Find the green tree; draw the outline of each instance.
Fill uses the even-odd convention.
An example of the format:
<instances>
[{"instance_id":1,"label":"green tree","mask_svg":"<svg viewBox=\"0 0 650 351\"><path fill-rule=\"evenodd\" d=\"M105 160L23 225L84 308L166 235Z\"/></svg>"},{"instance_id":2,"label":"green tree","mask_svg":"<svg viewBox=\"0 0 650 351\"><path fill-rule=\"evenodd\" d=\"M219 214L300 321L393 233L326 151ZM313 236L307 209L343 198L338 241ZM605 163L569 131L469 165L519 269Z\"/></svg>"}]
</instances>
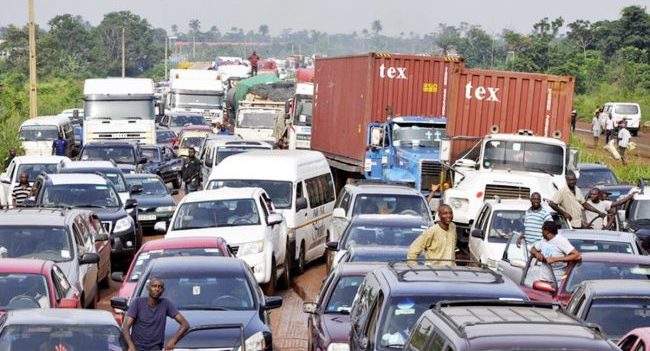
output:
<instances>
[{"instance_id":1,"label":"green tree","mask_svg":"<svg viewBox=\"0 0 650 351\"><path fill-rule=\"evenodd\" d=\"M568 39L574 42L578 46L580 47L583 53L583 58L587 59L586 58L587 53L587 49L591 47L591 45L594 41L596 36L595 31L592 25L589 21L585 20L577 20L573 22L568 24L570 30L567 34Z\"/></svg>"},{"instance_id":2,"label":"green tree","mask_svg":"<svg viewBox=\"0 0 650 351\"><path fill-rule=\"evenodd\" d=\"M378 18L371 23L371 28L373 32L377 35L383 30L383 27L381 22Z\"/></svg>"},{"instance_id":3,"label":"green tree","mask_svg":"<svg viewBox=\"0 0 650 351\"><path fill-rule=\"evenodd\" d=\"M266 37L269 32L269 28L268 25L264 24L263 24L259 26L258 31L262 37Z\"/></svg>"},{"instance_id":4,"label":"green tree","mask_svg":"<svg viewBox=\"0 0 650 351\"><path fill-rule=\"evenodd\" d=\"M440 24L438 34L435 41L436 45L442 49L444 56L450 53L451 49L458 49L461 39L459 30L454 26L449 26L445 24Z\"/></svg>"},{"instance_id":5,"label":"green tree","mask_svg":"<svg viewBox=\"0 0 650 351\"><path fill-rule=\"evenodd\" d=\"M620 37L622 40L622 47L628 46L643 49L650 50L650 18L645 9L639 6L628 6L621 11L620 26Z\"/></svg>"},{"instance_id":6,"label":"green tree","mask_svg":"<svg viewBox=\"0 0 650 351\"><path fill-rule=\"evenodd\" d=\"M93 72L92 61L93 63L92 50L96 43L90 31L90 24L84 21L82 17L67 14L53 17L48 23L50 30L42 36L40 43L39 54L39 74L50 75L60 77L84 77Z\"/></svg>"}]
</instances>

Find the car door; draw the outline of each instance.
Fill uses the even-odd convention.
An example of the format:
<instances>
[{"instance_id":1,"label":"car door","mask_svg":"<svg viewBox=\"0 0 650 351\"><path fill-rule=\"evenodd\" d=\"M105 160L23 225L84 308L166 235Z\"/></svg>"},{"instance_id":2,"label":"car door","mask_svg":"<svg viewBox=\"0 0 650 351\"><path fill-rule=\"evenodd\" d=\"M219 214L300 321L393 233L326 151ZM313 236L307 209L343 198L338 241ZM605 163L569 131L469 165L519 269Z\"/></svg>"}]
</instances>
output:
<instances>
[{"instance_id":1,"label":"car door","mask_svg":"<svg viewBox=\"0 0 650 351\"><path fill-rule=\"evenodd\" d=\"M272 202L265 193L259 196L256 201L261 209L263 220L262 222L266 225L266 236L272 244L275 254L275 261L279 264L284 262L285 253L286 249L285 250L286 245L282 245L280 241L280 229L281 225L278 224L271 226L268 225L268 220L269 214L273 212L273 209L268 207L268 204Z\"/></svg>"},{"instance_id":2,"label":"car door","mask_svg":"<svg viewBox=\"0 0 650 351\"><path fill-rule=\"evenodd\" d=\"M87 234L80 216L77 216L74 221L73 226L73 234L76 246L76 254L74 259L77 260L77 263L79 275L79 283L83 291L86 298L96 290L97 282L97 264L79 264L79 259L88 252L95 252L94 243L90 251L86 238Z\"/></svg>"},{"instance_id":3,"label":"car door","mask_svg":"<svg viewBox=\"0 0 650 351\"><path fill-rule=\"evenodd\" d=\"M497 271L513 280L515 282L520 282L527 264L529 255L528 250L528 246L523 238L518 246L517 241L522 235L518 233L513 233L505 248L502 260L498 262Z\"/></svg>"},{"instance_id":4,"label":"car door","mask_svg":"<svg viewBox=\"0 0 650 351\"><path fill-rule=\"evenodd\" d=\"M534 284L539 281L541 276L552 277L552 281L548 282L557 290L559 286L552 269L550 265L546 263L538 261L535 257L530 256L520 282L520 285L522 289L532 301L551 302L555 300L554 295L548 292L535 289Z\"/></svg>"},{"instance_id":5,"label":"car door","mask_svg":"<svg viewBox=\"0 0 650 351\"><path fill-rule=\"evenodd\" d=\"M15 169L17 168L15 160L12 160L5 171L2 175L1 180L1 185L0 194L3 196L0 200L0 205L5 206L8 204L11 204L12 198L11 200L12 184L14 183Z\"/></svg>"},{"instance_id":6,"label":"car door","mask_svg":"<svg viewBox=\"0 0 650 351\"><path fill-rule=\"evenodd\" d=\"M86 225L93 238L96 251L100 258L98 266L98 276L100 279L110 274L110 258L111 248L110 237L95 214L91 214L88 218Z\"/></svg>"},{"instance_id":7,"label":"car door","mask_svg":"<svg viewBox=\"0 0 650 351\"><path fill-rule=\"evenodd\" d=\"M486 236L485 225L489 216L490 208L489 204L484 204L484 205L470 231L469 243L468 243L470 255L471 260L480 261L481 255L481 250Z\"/></svg>"}]
</instances>

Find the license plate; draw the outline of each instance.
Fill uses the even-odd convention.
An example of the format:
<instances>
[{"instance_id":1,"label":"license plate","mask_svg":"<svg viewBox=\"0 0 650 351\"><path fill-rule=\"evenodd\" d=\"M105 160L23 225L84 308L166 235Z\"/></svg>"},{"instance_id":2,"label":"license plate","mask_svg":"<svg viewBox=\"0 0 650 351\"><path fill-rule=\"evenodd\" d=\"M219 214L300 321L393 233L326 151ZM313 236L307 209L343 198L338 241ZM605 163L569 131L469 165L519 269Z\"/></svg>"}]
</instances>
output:
<instances>
[{"instance_id":1,"label":"license plate","mask_svg":"<svg viewBox=\"0 0 650 351\"><path fill-rule=\"evenodd\" d=\"M127 134L125 133L114 133L113 136L113 138L126 138L127 136Z\"/></svg>"},{"instance_id":2,"label":"license plate","mask_svg":"<svg viewBox=\"0 0 650 351\"><path fill-rule=\"evenodd\" d=\"M145 221L156 220L156 215L138 215L137 217L139 221Z\"/></svg>"}]
</instances>

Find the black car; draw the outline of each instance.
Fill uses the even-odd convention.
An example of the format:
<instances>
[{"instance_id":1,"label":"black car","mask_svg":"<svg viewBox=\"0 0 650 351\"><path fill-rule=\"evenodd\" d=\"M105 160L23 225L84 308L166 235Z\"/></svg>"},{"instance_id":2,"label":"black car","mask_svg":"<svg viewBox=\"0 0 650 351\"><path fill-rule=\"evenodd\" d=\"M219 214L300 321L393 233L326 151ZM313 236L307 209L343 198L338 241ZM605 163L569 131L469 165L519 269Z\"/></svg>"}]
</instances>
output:
<instances>
[{"instance_id":1,"label":"black car","mask_svg":"<svg viewBox=\"0 0 650 351\"><path fill-rule=\"evenodd\" d=\"M586 199L591 189L598 186L620 185L620 182L612 170L606 165L602 163L578 163L579 176L577 180L577 185L581 190Z\"/></svg>"},{"instance_id":2,"label":"black car","mask_svg":"<svg viewBox=\"0 0 650 351\"><path fill-rule=\"evenodd\" d=\"M100 142L89 142L84 144L80 152L79 160L86 161L98 160L111 161L115 162L123 173L134 173L142 171L142 165L148 161L142 157L139 145L135 142L125 141L104 141Z\"/></svg>"},{"instance_id":3,"label":"black car","mask_svg":"<svg viewBox=\"0 0 650 351\"><path fill-rule=\"evenodd\" d=\"M143 229L152 229L157 222L165 222L165 228L169 228L169 223L176 207L176 202L172 196L178 194L177 190L169 190L163 181L159 176L151 174L127 174L125 178L128 186L142 190L131 195L136 199L138 204L138 210L137 221Z\"/></svg>"},{"instance_id":4,"label":"black car","mask_svg":"<svg viewBox=\"0 0 650 351\"><path fill-rule=\"evenodd\" d=\"M165 127L163 127L157 126L156 131L156 143L157 145L166 146L172 147L174 142L177 141L177 134L173 131Z\"/></svg>"},{"instance_id":5,"label":"black car","mask_svg":"<svg viewBox=\"0 0 650 351\"><path fill-rule=\"evenodd\" d=\"M143 157L147 159L147 163L143 165L146 172L158 175L163 179L165 183L172 183L175 189L179 189L182 183L181 168L182 170L183 161L179 158L171 147L158 145L142 145L140 149Z\"/></svg>"},{"instance_id":6,"label":"black car","mask_svg":"<svg viewBox=\"0 0 650 351\"><path fill-rule=\"evenodd\" d=\"M146 287L152 277L160 277L166 286L162 297L170 298L189 323L191 328L176 345L177 349L208 350L237 350L244 341L246 350L272 350L272 333L269 327L268 310L282 306L282 297L265 297L258 285L249 267L244 261L231 257L194 257L190 260L185 257L164 257L152 261L143 275L134 291L133 297L149 296ZM113 298L110 303L113 308L124 311L128 310L128 298ZM177 323L172 319L167 319L165 340L169 339L177 330Z\"/></svg>"}]
</instances>

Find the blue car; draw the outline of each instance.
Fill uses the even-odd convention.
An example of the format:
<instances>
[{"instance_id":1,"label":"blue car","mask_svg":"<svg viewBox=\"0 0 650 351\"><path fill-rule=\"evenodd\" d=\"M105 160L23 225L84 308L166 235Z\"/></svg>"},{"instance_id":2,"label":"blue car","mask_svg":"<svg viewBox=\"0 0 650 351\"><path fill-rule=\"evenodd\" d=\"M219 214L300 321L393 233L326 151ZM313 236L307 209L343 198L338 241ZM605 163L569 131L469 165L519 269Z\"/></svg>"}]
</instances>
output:
<instances>
[{"instance_id":1,"label":"blue car","mask_svg":"<svg viewBox=\"0 0 650 351\"><path fill-rule=\"evenodd\" d=\"M182 170L183 161L179 158L171 147L158 145L144 145L140 147L142 156L148 161L143 165L146 172L160 176L165 183L171 183L175 189L179 189L182 185L181 168Z\"/></svg>"}]
</instances>

